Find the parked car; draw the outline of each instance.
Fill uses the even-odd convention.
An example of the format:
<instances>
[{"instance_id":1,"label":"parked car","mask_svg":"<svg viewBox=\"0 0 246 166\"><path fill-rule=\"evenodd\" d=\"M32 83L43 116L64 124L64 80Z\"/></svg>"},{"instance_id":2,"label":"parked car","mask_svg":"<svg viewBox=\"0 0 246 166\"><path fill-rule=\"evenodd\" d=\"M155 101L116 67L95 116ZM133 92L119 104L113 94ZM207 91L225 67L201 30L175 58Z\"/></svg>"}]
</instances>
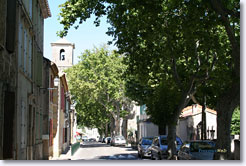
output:
<instances>
[{"instance_id":1,"label":"parked car","mask_svg":"<svg viewBox=\"0 0 246 166\"><path fill-rule=\"evenodd\" d=\"M215 149L215 143L214 141L206 140L195 140L197 141L192 141L184 143L181 148L179 152L178 153L178 159L181 160L213 160L214 154L216 150Z\"/></svg>"},{"instance_id":2,"label":"parked car","mask_svg":"<svg viewBox=\"0 0 246 166\"><path fill-rule=\"evenodd\" d=\"M126 141L124 137L125 136L114 136L111 140L111 145L114 146L118 146L116 145L121 146L119 145L123 146L121 145L125 146L126 145Z\"/></svg>"},{"instance_id":3,"label":"parked car","mask_svg":"<svg viewBox=\"0 0 246 166\"><path fill-rule=\"evenodd\" d=\"M92 142L96 142L96 139L94 138L90 138L89 141Z\"/></svg>"},{"instance_id":4,"label":"parked car","mask_svg":"<svg viewBox=\"0 0 246 166\"><path fill-rule=\"evenodd\" d=\"M106 137L105 139L105 143L110 144L111 141L111 137Z\"/></svg>"},{"instance_id":5,"label":"parked car","mask_svg":"<svg viewBox=\"0 0 246 166\"><path fill-rule=\"evenodd\" d=\"M138 156L141 158L147 157L151 157L151 153L150 148L153 141L153 138L155 137L145 137L141 138L138 144Z\"/></svg>"},{"instance_id":6,"label":"parked car","mask_svg":"<svg viewBox=\"0 0 246 166\"><path fill-rule=\"evenodd\" d=\"M89 140L87 136L82 136L82 141L86 142L87 141Z\"/></svg>"},{"instance_id":7,"label":"parked car","mask_svg":"<svg viewBox=\"0 0 246 166\"><path fill-rule=\"evenodd\" d=\"M99 137L98 142L103 142L103 138L101 137Z\"/></svg>"},{"instance_id":8,"label":"parked car","mask_svg":"<svg viewBox=\"0 0 246 166\"><path fill-rule=\"evenodd\" d=\"M163 135L159 136L156 136L153 140L152 144L150 148L151 153L151 157L152 161L154 159L160 160L165 159L168 157L168 153L167 152L168 146L167 135ZM176 149L178 152L182 144L182 141L177 135L175 143L176 145Z\"/></svg>"},{"instance_id":9,"label":"parked car","mask_svg":"<svg viewBox=\"0 0 246 166\"><path fill-rule=\"evenodd\" d=\"M106 138L105 136L102 140L102 143L106 143Z\"/></svg>"}]
</instances>

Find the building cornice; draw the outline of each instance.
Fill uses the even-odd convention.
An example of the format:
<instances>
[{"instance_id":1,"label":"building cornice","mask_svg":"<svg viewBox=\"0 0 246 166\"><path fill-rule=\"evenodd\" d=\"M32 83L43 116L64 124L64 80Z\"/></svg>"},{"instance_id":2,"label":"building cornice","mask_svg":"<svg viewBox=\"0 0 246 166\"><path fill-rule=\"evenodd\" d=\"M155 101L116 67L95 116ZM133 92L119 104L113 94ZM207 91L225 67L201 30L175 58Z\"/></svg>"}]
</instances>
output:
<instances>
[{"instance_id":1,"label":"building cornice","mask_svg":"<svg viewBox=\"0 0 246 166\"><path fill-rule=\"evenodd\" d=\"M52 71L55 76L58 76L59 71L57 65L53 62L51 60L51 67Z\"/></svg>"},{"instance_id":2,"label":"building cornice","mask_svg":"<svg viewBox=\"0 0 246 166\"><path fill-rule=\"evenodd\" d=\"M48 0L39 0L39 3L41 8L42 14L44 18L45 19L52 16L51 15L51 14L48 2Z\"/></svg>"}]
</instances>

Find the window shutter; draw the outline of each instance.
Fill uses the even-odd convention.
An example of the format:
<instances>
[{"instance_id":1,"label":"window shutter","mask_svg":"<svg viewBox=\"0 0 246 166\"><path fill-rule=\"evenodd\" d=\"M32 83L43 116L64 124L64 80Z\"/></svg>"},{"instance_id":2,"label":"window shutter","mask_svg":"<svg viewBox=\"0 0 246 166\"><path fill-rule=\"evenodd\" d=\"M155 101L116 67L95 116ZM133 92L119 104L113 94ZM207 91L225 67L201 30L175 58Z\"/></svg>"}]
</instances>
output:
<instances>
[{"instance_id":1,"label":"window shutter","mask_svg":"<svg viewBox=\"0 0 246 166\"><path fill-rule=\"evenodd\" d=\"M22 43L23 36L22 38L23 34L23 26L21 20L19 24L18 37L18 64L20 68L22 65L22 52L23 44L22 46L23 42Z\"/></svg>"},{"instance_id":2,"label":"window shutter","mask_svg":"<svg viewBox=\"0 0 246 166\"><path fill-rule=\"evenodd\" d=\"M29 44L28 59L28 75L31 79L32 75L32 37L30 36L29 40Z\"/></svg>"},{"instance_id":3,"label":"window shutter","mask_svg":"<svg viewBox=\"0 0 246 166\"><path fill-rule=\"evenodd\" d=\"M24 101L22 101L21 104L21 148L25 148L26 144L25 138L26 132L25 134L26 129L26 125L25 122L26 124L25 119L26 119L25 116L25 111L26 109Z\"/></svg>"},{"instance_id":4,"label":"window shutter","mask_svg":"<svg viewBox=\"0 0 246 166\"><path fill-rule=\"evenodd\" d=\"M28 53L27 44L27 39L28 41L27 36L27 31L28 30L24 29L24 54L23 52L24 60L24 64L23 65L24 69L23 67L25 74L27 70L26 71L27 65L26 67L27 57L27 51Z\"/></svg>"},{"instance_id":5,"label":"window shutter","mask_svg":"<svg viewBox=\"0 0 246 166\"><path fill-rule=\"evenodd\" d=\"M8 0L7 3L7 13L6 30L6 49L11 53L15 52L14 51L15 45L15 40L16 24L16 0Z\"/></svg>"},{"instance_id":6,"label":"window shutter","mask_svg":"<svg viewBox=\"0 0 246 166\"><path fill-rule=\"evenodd\" d=\"M64 87L61 87L61 110L62 108L64 112L65 109L65 102L64 91Z\"/></svg>"}]
</instances>

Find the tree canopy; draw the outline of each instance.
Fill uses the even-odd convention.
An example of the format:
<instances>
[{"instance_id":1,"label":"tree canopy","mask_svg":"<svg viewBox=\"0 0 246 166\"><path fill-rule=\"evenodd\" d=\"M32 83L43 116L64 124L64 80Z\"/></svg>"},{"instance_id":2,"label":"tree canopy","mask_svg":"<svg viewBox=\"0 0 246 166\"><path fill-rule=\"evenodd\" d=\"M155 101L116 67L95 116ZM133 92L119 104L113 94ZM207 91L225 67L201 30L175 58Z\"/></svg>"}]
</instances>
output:
<instances>
[{"instance_id":1,"label":"tree canopy","mask_svg":"<svg viewBox=\"0 0 246 166\"><path fill-rule=\"evenodd\" d=\"M76 28L94 13L96 15L95 24L96 26L100 25L100 17L107 14L107 20L110 25L107 34L112 35L118 48L120 53L124 54L127 66L126 75L128 83L128 95L139 102L146 103L149 108L149 113L156 117L162 113L177 121L180 112L195 95L198 101L206 95L212 106L215 107L219 115L222 119L218 121L218 127L222 127L226 122L230 124L232 112L239 104L240 92L240 9L239 1L213 0L197 0L193 1L189 0L154 0L150 1L130 0L71 0L64 3L61 10L61 22L64 26L63 30L59 32L60 37L66 35L70 27L74 25ZM219 129L218 140L217 144L220 149L226 144L226 149L230 149L229 141L228 126L224 129ZM223 140L226 134L226 141ZM157 122L161 120L156 119Z\"/></svg>"},{"instance_id":2,"label":"tree canopy","mask_svg":"<svg viewBox=\"0 0 246 166\"><path fill-rule=\"evenodd\" d=\"M119 110L120 111L119 115L125 115L124 110L120 110L115 109L115 105L116 101L123 101L124 91L124 80L122 79L122 75L125 70L125 66L122 62L122 56L113 51L110 51L103 47L101 48L95 48L92 50L86 50L80 57L80 62L72 67L66 70L69 85L72 97L76 104L76 109L78 113L78 123L79 123L85 126L92 127L102 128L101 124L110 123L110 116L117 116Z\"/></svg>"}]
</instances>

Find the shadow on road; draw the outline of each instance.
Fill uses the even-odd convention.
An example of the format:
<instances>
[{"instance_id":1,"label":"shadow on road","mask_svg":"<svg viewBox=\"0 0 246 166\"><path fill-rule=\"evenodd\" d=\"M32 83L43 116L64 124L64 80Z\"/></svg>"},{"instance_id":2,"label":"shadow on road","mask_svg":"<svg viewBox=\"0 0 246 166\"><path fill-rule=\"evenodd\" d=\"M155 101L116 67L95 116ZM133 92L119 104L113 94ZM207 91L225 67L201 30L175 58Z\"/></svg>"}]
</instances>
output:
<instances>
[{"instance_id":1,"label":"shadow on road","mask_svg":"<svg viewBox=\"0 0 246 166\"><path fill-rule=\"evenodd\" d=\"M122 154L117 154L113 155L109 156L111 155L101 156L98 157L94 160L138 160L138 156L137 153L129 154L125 153L125 154L120 153Z\"/></svg>"},{"instance_id":2,"label":"shadow on road","mask_svg":"<svg viewBox=\"0 0 246 166\"><path fill-rule=\"evenodd\" d=\"M85 143L80 145L80 148L91 148L106 147L110 147L110 145L96 142L85 142Z\"/></svg>"}]
</instances>

